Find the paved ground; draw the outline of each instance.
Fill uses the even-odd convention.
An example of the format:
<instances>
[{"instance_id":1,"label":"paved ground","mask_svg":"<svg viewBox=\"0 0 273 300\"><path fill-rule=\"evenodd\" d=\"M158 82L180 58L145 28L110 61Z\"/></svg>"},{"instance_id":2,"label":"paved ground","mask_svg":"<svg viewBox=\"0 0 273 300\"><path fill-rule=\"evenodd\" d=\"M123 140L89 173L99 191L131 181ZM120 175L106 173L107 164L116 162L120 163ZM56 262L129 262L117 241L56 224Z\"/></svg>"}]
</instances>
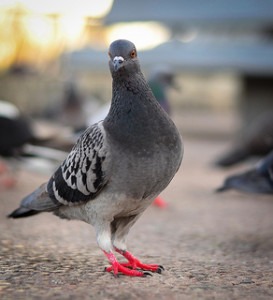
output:
<instances>
[{"instance_id":1,"label":"paved ground","mask_svg":"<svg viewBox=\"0 0 273 300\"><path fill-rule=\"evenodd\" d=\"M273 299L273 196L256 196L231 192L220 195L213 192L214 188L218 187L227 174L247 166L246 164L228 171L218 170L209 165L215 155L220 153L226 145L216 139L187 137L185 141L185 155L182 167L172 183L162 195L169 202L169 207L164 210L151 206L131 230L128 241L129 249L144 262L162 264L166 268L162 275L155 273L153 277L141 278L131 278L123 276L115 279L112 274L103 272L104 266L108 265L107 259L97 247L93 228L86 224L74 221L69 222L61 220L50 214L44 214L30 218L18 220L9 220L4 217L17 206L22 196L33 190L37 185L45 181L47 177L23 170L18 173L19 183L14 190L0 190L0 299L7 299L141 299L173 300L178 299Z\"/></svg>"}]
</instances>

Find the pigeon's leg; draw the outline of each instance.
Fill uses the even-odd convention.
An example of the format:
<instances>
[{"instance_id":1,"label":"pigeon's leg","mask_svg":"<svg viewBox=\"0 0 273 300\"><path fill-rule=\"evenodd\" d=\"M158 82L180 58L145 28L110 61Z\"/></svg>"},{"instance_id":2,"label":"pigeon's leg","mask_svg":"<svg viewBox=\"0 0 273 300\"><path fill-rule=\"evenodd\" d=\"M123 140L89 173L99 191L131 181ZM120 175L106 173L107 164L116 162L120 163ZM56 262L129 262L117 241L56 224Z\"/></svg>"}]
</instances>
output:
<instances>
[{"instance_id":1,"label":"pigeon's leg","mask_svg":"<svg viewBox=\"0 0 273 300\"><path fill-rule=\"evenodd\" d=\"M126 238L131 227L136 221L140 215L134 215L136 216L125 217L116 219L111 225L112 225L112 242L115 250L122 255L128 260L128 263L125 263L121 264L125 267L128 267L134 269L132 270L140 269L155 272L161 273L164 269L163 266L159 265L153 265L143 264L129 252L126 249ZM106 269L106 271L110 271L114 268L110 267Z\"/></svg>"},{"instance_id":2,"label":"pigeon's leg","mask_svg":"<svg viewBox=\"0 0 273 300\"><path fill-rule=\"evenodd\" d=\"M109 229L100 226L99 230L96 230L97 234L97 240L98 244L109 260L112 266L109 268L104 269L107 271L111 271L113 270L115 276L117 276L119 272L120 273L121 273L128 276L135 276L142 277L148 275L152 275L147 272L137 271L139 270L133 270L126 267L126 264L119 263L116 258L113 252L112 248L111 233L110 227L109 225Z\"/></svg>"}]
</instances>

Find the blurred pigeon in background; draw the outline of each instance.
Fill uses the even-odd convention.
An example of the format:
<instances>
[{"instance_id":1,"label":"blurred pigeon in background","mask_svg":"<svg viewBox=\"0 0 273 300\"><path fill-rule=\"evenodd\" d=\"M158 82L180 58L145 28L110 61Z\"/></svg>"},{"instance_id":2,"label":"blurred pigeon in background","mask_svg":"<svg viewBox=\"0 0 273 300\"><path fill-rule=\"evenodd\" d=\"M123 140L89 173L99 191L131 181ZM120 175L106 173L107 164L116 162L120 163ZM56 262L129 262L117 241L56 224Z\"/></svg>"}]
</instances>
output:
<instances>
[{"instance_id":1,"label":"blurred pigeon in background","mask_svg":"<svg viewBox=\"0 0 273 300\"><path fill-rule=\"evenodd\" d=\"M59 217L69 219L77 219L87 222L95 227L98 244L109 260L112 266L105 271L114 271L115 276L119 272L131 276L143 276L151 274L140 270L147 270L161 273L162 269L161 265L149 265L143 264L126 249L126 238L131 227L153 201L168 185L179 168L183 154L183 147L180 134L172 121L156 100L141 71L136 49L134 44L126 40L117 40L110 45L109 54L109 65L113 80L112 99L110 111L104 120L88 128L82 135L68 156L47 183L42 184L37 190L23 199L19 208L8 216L14 218L26 217L45 211L51 211ZM114 254L115 250L127 259L129 263L119 263Z\"/></svg>"},{"instance_id":2,"label":"blurred pigeon in background","mask_svg":"<svg viewBox=\"0 0 273 300\"><path fill-rule=\"evenodd\" d=\"M0 155L5 161L0 161L0 175L1 177L0 184L6 188L11 188L16 184L17 180L13 174L14 170L18 168L18 161L20 158L20 163L24 162L23 158L37 157L44 158L56 161L61 158L64 159L63 152L43 147L43 144L46 144L50 138L42 138L37 136L33 127L33 125L29 118L21 114L16 106L10 102L0 101ZM25 164L29 167L31 166L31 162L30 160ZM46 161L49 165L50 162Z\"/></svg>"},{"instance_id":3,"label":"blurred pigeon in background","mask_svg":"<svg viewBox=\"0 0 273 300\"><path fill-rule=\"evenodd\" d=\"M273 150L268 155L253 168L243 173L231 176L225 179L223 186L217 189L218 192L227 191L225 190L234 189L251 193L262 194L273 194Z\"/></svg>"},{"instance_id":4,"label":"blurred pigeon in background","mask_svg":"<svg viewBox=\"0 0 273 300\"><path fill-rule=\"evenodd\" d=\"M172 113L171 112L171 107L167 94L167 89L172 87L177 88L176 84L175 83L175 75L173 71L170 67L161 65L163 66L158 66L152 70L152 71L149 77L148 83L151 88L153 93L155 97L159 103L168 114Z\"/></svg>"},{"instance_id":5,"label":"blurred pigeon in background","mask_svg":"<svg viewBox=\"0 0 273 300\"><path fill-rule=\"evenodd\" d=\"M253 156L263 156L269 153L273 148L273 111L271 111L261 115L254 120L244 131L240 139L236 143L234 147L215 162L216 166L228 167L238 163L247 159Z\"/></svg>"},{"instance_id":6,"label":"blurred pigeon in background","mask_svg":"<svg viewBox=\"0 0 273 300\"><path fill-rule=\"evenodd\" d=\"M20 153L23 145L33 140L34 138L34 134L29 121L27 118L22 116L16 106L8 102L4 101L0 101L0 156L14 156Z\"/></svg>"},{"instance_id":7,"label":"blurred pigeon in background","mask_svg":"<svg viewBox=\"0 0 273 300\"><path fill-rule=\"evenodd\" d=\"M7 158L15 157L21 155L23 152L23 146L34 139L34 135L29 120L21 115L17 107L9 102L4 101L0 101L0 156ZM0 173L2 178L0 183L6 188L14 186L16 182L16 179L12 177L9 168L5 163L0 161Z\"/></svg>"}]
</instances>

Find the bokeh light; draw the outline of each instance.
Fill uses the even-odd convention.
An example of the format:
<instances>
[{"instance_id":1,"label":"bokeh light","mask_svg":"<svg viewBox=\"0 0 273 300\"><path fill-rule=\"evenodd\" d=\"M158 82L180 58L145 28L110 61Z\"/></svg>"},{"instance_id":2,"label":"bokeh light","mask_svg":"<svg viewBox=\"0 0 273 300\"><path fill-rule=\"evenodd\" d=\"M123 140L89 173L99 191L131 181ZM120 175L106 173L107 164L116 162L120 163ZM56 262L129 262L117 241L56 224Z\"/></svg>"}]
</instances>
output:
<instances>
[{"instance_id":1,"label":"bokeh light","mask_svg":"<svg viewBox=\"0 0 273 300\"><path fill-rule=\"evenodd\" d=\"M101 1L93 0L77 0L76 4L74 0L49 0L45 1L29 0L22 0L18 1L12 0L3 0L0 4L0 8L14 7L15 6L20 5L28 10L33 13L40 14L70 14L72 13L76 15L82 16L86 16L99 18L105 16L110 10L113 4L113 0L99 0Z\"/></svg>"},{"instance_id":2,"label":"bokeh light","mask_svg":"<svg viewBox=\"0 0 273 300\"><path fill-rule=\"evenodd\" d=\"M107 43L110 44L113 40L118 39L128 39L133 41L139 50L147 50L153 48L166 41L170 38L170 33L168 29L164 26L159 23L155 22L134 22L130 23L120 23L109 27L107 31Z\"/></svg>"},{"instance_id":3,"label":"bokeh light","mask_svg":"<svg viewBox=\"0 0 273 300\"><path fill-rule=\"evenodd\" d=\"M113 5L113 0L103 0L99 1L91 0L87 1L83 0L78 0L75 6L75 1L69 0L49 0L45 2L32 0L10 1L3 0L0 4L0 69L5 69L14 64L25 62L44 63L57 56L65 50L71 50L80 48L89 42L86 34L90 19L95 20L99 20L107 14Z\"/></svg>"}]
</instances>

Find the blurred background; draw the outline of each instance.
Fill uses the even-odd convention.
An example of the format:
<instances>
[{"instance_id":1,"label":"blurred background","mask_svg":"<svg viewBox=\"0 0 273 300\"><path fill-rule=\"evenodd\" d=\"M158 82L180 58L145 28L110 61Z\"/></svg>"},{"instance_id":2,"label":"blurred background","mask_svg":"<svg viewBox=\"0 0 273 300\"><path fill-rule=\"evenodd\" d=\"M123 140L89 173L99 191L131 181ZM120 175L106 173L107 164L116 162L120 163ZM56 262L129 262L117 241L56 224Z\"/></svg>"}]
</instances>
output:
<instances>
[{"instance_id":1,"label":"blurred background","mask_svg":"<svg viewBox=\"0 0 273 300\"><path fill-rule=\"evenodd\" d=\"M273 110L273 1L259 0L223 1L186 0L128 1L123 0L77 1L49 0L45 2L30 0L1 0L0 8L0 100L16 105L20 112L35 122L35 133L46 137L54 135L55 127L51 124L57 124L75 131L83 129L91 123L103 118L107 112L111 95L111 78L108 68L107 48L112 41L119 38L129 39L136 44L143 70L155 94L166 110L171 114L184 136L209 137L232 141L243 135L253 120ZM41 120L45 121L41 127Z\"/></svg>"}]
</instances>

